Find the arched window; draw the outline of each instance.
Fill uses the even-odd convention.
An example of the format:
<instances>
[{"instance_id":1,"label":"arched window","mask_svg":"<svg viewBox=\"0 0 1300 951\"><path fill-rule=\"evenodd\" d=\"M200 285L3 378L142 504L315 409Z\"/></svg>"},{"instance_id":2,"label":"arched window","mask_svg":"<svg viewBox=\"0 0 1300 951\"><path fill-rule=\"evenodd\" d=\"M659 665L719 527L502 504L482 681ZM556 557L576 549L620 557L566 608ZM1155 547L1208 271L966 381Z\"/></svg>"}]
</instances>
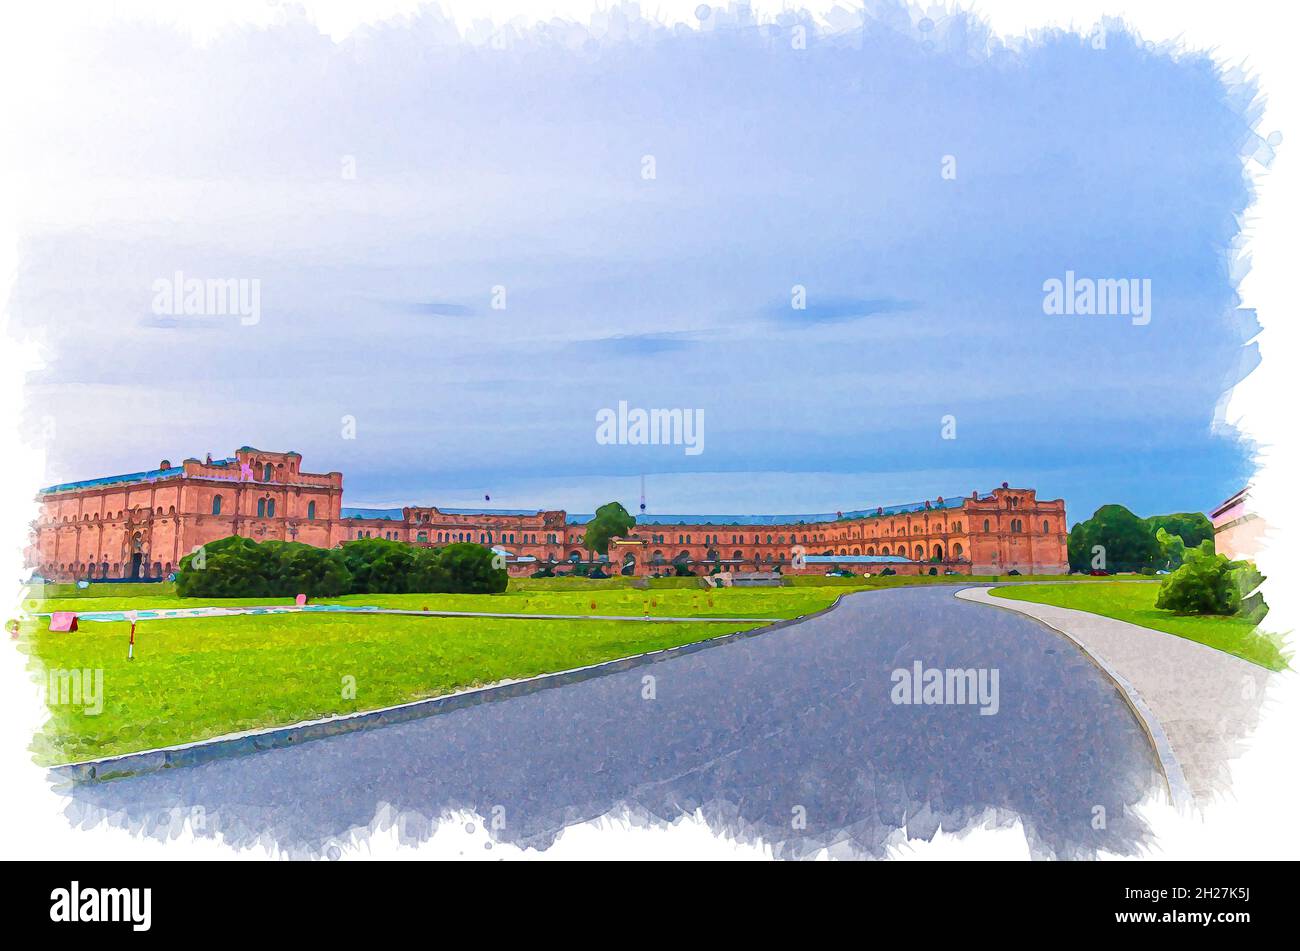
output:
<instances>
[{"instance_id":1,"label":"arched window","mask_svg":"<svg viewBox=\"0 0 1300 951\"><path fill-rule=\"evenodd\" d=\"M216 516L221 514L222 500L222 496L218 494L213 497L212 504L212 515Z\"/></svg>"},{"instance_id":2,"label":"arched window","mask_svg":"<svg viewBox=\"0 0 1300 951\"><path fill-rule=\"evenodd\" d=\"M266 504L267 500L263 498L258 500L257 515L260 518L266 517Z\"/></svg>"},{"instance_id":3,"label":"arched window","mask_svg":"<svg viewBox=\"0 0 1300 951\"><path fill-rule=\"evenodd\" d=\"M985 519L983 525L983 532L990 532L990 521L987 519Z\"/></svg>"},{"instance_id":4,"label":"arched window","mask_svg":"<svg viewBox=\"0 0 1300 951\"><path fill-rule=\"evenodd\" d=\"M275 513L275 500L270 498L267 502L267 517L274 517Z\"/></svg>"},{"instance_id":5,"label":"arched window","mask_svg":"<svg viewBox=\"0 0 1300 951\"><path fill-rule=\"evenodd\" d=\"M1042 533L1045 535L1049 533L1049 524L1048 520L1044 520L1042 524Z\"/></svg>"},{"instance_id":6,"label":"arched window","mask_svg":"<svg viewBox=\"0 0 1300 951\"><path fill-rule=\"evenodd\" d=\"M269 463L265 463L263 470L263 480L268 482L272 480L273 466Z\"/></svg>"},{"instance_id":7,"label":"arched window","mask_svg":"<svg viewBox=\"0 0 1300 951\"><path fill-rule=\"evenodd\" d=\"M316 505L315 501L309 501L307 509L307 520L314 520L316 516Z\"/></svg>"}]
</instances>

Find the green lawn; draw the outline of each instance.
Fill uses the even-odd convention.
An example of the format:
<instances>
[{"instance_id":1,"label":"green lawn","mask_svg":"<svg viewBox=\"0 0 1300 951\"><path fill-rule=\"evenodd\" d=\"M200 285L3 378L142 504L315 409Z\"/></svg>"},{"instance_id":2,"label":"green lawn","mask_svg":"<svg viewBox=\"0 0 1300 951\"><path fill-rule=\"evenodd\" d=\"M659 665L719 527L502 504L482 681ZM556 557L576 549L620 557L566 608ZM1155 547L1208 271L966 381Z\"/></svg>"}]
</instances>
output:
<instances>
[{"instance_id":1,"label":"green lawn","mask_svg":"<svg viewBox=\"0 0 1300 951\"><path fill-rule=\"evenodd\" d=\"M369 594L317 599L313 603L493 613L694 616L767 618L790 618L826 608L847 591L839 586L806 587L705 589L697 587L641 590L627 587L610 587L598 585L587 589L514 588L497 595L410 594ZM81 612L155 608L177 608L213 605L224 606L285 605L294 603L291 598L185 599L161 591L151 594L93 598L83 597L24 600L23 608L28 614L67 610Z\"/></svg>"},{"instance_id":2,"label":"green lawn","mask_svg":"<svg viewBox=\"0 0 1300 951\"><path fill-rule=\"evenodd\" d=\"M75 707L52 706L52 719L32 745L40 763L53 764L182 743L222 734L380 707L489 683L578 667L757 627L728 621L710 625L613 621L551 621L297 614L141 621L137 633L137 660L126 661L127 624L86 622L77 633L52 634L45 619L23 621L19 643L37 680L48 670L103 670L105 694L103 711L93 716ZM682 578L641 590L627 580L543 579L515 582L501 595L351 595L328 602L403 608L509 613L791 618L821 610L851 591L973 579L892 577L843 579L803 576L787 587L706 590ZM289 604L290 598L180 599L170 585L96 585L89 589L51 585L42 592L58 597L23 601L25 612L116 610L131 608ZM1003 589L1002 595L1044 591L1093 603L1102 588L1135 588L1139 598L1155 599L1155 586L1111 583ZM343 677L356 677L356 697L343 697ZM1208 623L1231 626L1242 622L1212 620Z\"/></svg>"},{"instance_id":3,"label":"green lawn","mask_svg":"<svg viewBox=\"0 0 1300 951\"><path fill-rule=\"evenodd\" d=\"M51 706L52 718L31 745L39 763L50 765L177 744L242 730L287 724L328 715L366 710L491 683L569 669L709 638L758 625L432 618L377 616L283 615L139 622L135 660L127 661L127 623L85 623L76 633L51 633L43 621L25 621L17 644L29 656L33 677L44 683L42 669L103 671L103 707L96 716L70 704ZM344 677L355 677L355 698L344 697Z\"/></svg>"},{"instance_id":4,"label":"green lawn","mask_svg":"<svg viewBox=\"0 0 1300 951\"><path fill-rule=\"evenodd\" d=\"M334 599L320 599L319 603L337 603L401 608L509 613L630 615L697 616L794 617L827 607L848 591L926 584L946 584L1009 580L995 576L885 576L844 578L809 575L788 577L786 587L703 589L696 578L648 579L649 589L633 587L631 578L589 579L579 578L511 579L507 592L495 595L351 595ZM31 590L21 606L28 613L191 607L205 605L240 606L291 604L292 598L186 599L176 596L173 584L107 584L80 589L73 585L51 585ZM1071 581L1103 583L1109 579L1072 576ZM1032 575L1014 580L1040 580Z\"/></svg>"},{"instance_id":5,"label":"green lawn","mask_svg":"<svg viewBox=\"0 0 1300 951\"><path fill-rule=\"evenodd\" d=\"M1243 658L1271 670L1281 670L1287 668L1287 659L1282 650L1282 638L1278 635L1261 633L1255 624L1236 617L1182 616L1155 608L1159 585L1116 581L1101 584L1083 585L1032 585L997 588L991 593L996 597L1040 603L1085 611L1121 620L1195 641Z\"/></svg>"}]
</instances>

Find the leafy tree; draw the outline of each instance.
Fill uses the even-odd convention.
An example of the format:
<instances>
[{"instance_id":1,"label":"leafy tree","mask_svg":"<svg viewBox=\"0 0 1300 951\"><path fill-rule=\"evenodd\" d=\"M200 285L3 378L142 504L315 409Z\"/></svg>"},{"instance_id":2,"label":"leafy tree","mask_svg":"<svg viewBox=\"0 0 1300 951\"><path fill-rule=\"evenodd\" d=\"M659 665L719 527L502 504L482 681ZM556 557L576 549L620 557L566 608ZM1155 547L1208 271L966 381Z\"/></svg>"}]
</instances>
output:
<instances>
[{"instance_id":1,"label":"leafy tree","mask_svg":"<svg viewBox=\"0 0 1300 951\"><path fill-rule=\"evenodd\" d=\"M619 502L610 502L598 508L593 518L587 525L582 545L589 550L598 554L606 554L610 539L617 536L625 536L635 524L635 520Z\"/></svg>"},{"instance_id":2,"label":"leafy tree","mask_svg":"<svg viewBox=\"0 0 1300 951\"><path fill-rule=\"evenodd\" d=\"M1213 540L1213 526L1209 518L1203 513L1179 513L1151 516L1145 520L1155 534L1162 528L1170 534L1178 536L1186 548L1197 548L1203 541Z\"/></svg>"},{"instance_id":3,"label":"leafy tree","mask_svg":"<svg viewBox=\"0 0 1300 951\"><path fill-rule=\"evenodd\" d=\"M1160 559L1163 563L1162 567L1170 571L1175 570L1183 564L1187 545L1179 534L1170 534L1163 526L1156 530L1156 539L1160 549Z\"/></svg>"},{"instance_id":4,"label":"leafy tree","mask_svg":"<svg viewBox=\"0 0 1300 951\"><path fill-rule=\"evenodd\" d=\"M1104 549L1105 569L1109 571L1134 571L1156 564L1160 557L1160 547L1150 526L1121 504L1111 504L1100 507L1090 519L1075 525L1068 535L1067 550L1070 568L1080 571L1087 571L1093 568L1094 546L1100 546Z\"/></svg>"}]
</instances>

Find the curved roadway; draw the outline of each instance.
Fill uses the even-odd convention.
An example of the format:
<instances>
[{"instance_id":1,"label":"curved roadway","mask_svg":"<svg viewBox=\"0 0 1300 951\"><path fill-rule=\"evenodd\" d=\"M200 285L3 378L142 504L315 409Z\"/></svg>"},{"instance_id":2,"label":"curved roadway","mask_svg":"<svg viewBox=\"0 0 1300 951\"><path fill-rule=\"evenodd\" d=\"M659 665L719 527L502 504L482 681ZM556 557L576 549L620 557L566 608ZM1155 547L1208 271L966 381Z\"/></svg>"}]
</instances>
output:
<instances>
[{"instance_id":1,"label":"curved roadway","mask_svg":"<svg viewBox=\"0 0 1300 951\"><path fill-rule=\"evenodd\" d=\"M294 856L316 856L368 829L382 804L405 814L404 835L423 839L435 818L461 808L505 820L496 839L544 849L569 825L616 812L667 821L701 809L714 830L765 843L783 857L805 857L827 847L842 856L879 856L904 837L924 838L983 822L1021 820L1035 856L1085 858L1100 850L1131 854L1148 836L1131 809L1161 783L1152 749L1118 691L1074 645L1026 617L957 600L951 587L916 587L850 594L833 610L796 625L618 673L407 723L199 765L76 787L67 814L79 823L105 819L150 835L172 835L177 818L203 806L203 832L236 845L272 843ZM972 705L897 705L891 701L894 669L911 670L917 660L926 668L997 668L1000 706L993 716ZM646 676L653 676L654 699L644 699Z\"/></svg>"}]
</instances>

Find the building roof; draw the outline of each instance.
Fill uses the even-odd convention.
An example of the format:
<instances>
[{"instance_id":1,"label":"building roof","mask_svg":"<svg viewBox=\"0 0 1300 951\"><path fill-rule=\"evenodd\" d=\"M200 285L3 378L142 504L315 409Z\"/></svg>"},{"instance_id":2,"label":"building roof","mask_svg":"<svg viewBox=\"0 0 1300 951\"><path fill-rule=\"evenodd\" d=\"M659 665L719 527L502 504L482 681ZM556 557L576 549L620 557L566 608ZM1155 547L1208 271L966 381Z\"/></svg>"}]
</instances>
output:
<instances>
[{"instance_id":1,"label":"building roof","mask_svg":"<svg viewBox=\"0 0 1300 951\"><path fill-rule=\"evenodd\" d=\"M99 478L59 484L40 489L41 494L100 487L109 485L152 481L160 479L178 476L183 474L183 467L171 467L103 477Z\"/></svg>"},{"instance_id":2,"label":"building roof","mask_svg":"<svg viewBox=\"0 0 1300 951\"><path fill-rule=\"evenodd\" d=\"M1244 503L1249 497L1249 492L1253 486L1247 485L1232 496L1219 504L1210 513L1211 520L1218 517L1229 509L1238 504Z\"/></svg>"},{"instance_id":3,"label":"building roof","mask_svg":"<svg viewBox=\"0 0 1300 951\"><path fill-rule=\"evenodd\" d=\"M433 506L441 513L453 515L490 515L513 516L532 516L541 513L540 509L451 508L439 506ZM403 520L403 508L388 509L353 507L341 507L341 518L393 520L399 521Z\"/></svg>"},{"instance_id":4,"label":"building roof","mask_svg":"<svg viewBox=\"0 0 1300 951\"><path fill-rule=\"evenodd\" d=\"M877 515L877 507L838 513L793 514L775 515L722 515L640 514L636 520L638 525L782 525L823 522L871 517ZM884 515L893 515L926 511L926 501L879 507ZM962 496L953 498L945 497L943 502L931 500L931 510L960 509L965 500ZM592 519L595 515L569 514L566 520L571 524L584 524Z\"/></svg>"},{"instance_id":5,"label":"building roof","mask_svg":"<svg viewBox=\"0 0 1300 951\"><path fill-rule=\"evenodd\" d=\"M371 519L400 521L404 518L402 509L381 509L371 508L343 507L339 511L341 519Z\"/></svg>"}]
</instances>

